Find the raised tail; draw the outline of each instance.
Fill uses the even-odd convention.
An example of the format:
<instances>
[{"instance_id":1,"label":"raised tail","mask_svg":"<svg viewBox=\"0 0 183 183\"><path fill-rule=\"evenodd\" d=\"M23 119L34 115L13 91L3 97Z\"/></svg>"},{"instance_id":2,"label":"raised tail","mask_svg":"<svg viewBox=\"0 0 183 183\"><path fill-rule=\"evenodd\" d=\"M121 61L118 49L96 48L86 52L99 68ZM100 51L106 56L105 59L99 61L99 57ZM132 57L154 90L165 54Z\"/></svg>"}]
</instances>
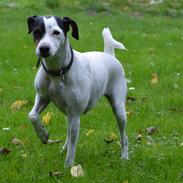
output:
<instances>
[{"instance_id":1,"label":"raised tail","mask_svg":"<svg viewBox=\"0 0 183 183\"><path fill-rule=\"evenodd\" d=\"M115 57L115 55L114 48L126 50L126 47L121 43L115 40L112 35L109 28L104 28L102 34L104 41L104 52L112 55Z\"/></svg>"}]
</instances>

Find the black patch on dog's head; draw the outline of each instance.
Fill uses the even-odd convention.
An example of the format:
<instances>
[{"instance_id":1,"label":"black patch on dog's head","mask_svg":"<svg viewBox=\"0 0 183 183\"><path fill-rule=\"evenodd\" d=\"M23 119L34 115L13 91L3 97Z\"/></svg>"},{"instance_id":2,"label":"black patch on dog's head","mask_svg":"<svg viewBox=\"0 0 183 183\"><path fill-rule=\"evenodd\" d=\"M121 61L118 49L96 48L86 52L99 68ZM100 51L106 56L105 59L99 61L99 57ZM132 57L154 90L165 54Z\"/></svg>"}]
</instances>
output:
<instances>
[{"instance_id":1,"label":"black patch on dog's head","mask_svg":"<svg viewBox=\"0 0 183 183\"><path fill-rule=\"evenodd\" d=\"M75 21L68 17L64 17L62 20L60 17L55 17L56 20L58 25L59 25L59 26L63 31L65 35L66 37L67 35L67 33L70 29L70 25L72 28L72 37L74 37L77 41L79 38L79 36L78 27Z\"/></svg>"},{"instance_id":2,"label":"black patch on dog's head","mask_svg":"<svg viewBox=\"0 0 183 183\"><path fill-rule=\"evenodd\" d=\"M45 33L45 27L44 23L43 18L42 16L31 16L33 17L29 17L27 20L28 24L28 31L29 29L28 33L33 33L33 37L35 42L38 43Z\"/></svg>"},{"instance_id":3,"label":"black patch on dog's head","mask_svg":"<svg viewBox=\"0 0 183 183\"><path fill-rule=\"evenodd\" d=\"M43 19L43 16L32 16L27 19L28 27L28 33L32 33L33 32L34 41L37 43L38 43L45 33L45 27ZM56 16L54 17L56 21L59 26L63 31L65 36L67 36L67 33L70 29L70 25L72 29L72 37L74 37L77 41L79 38L79 36L78 27L75 21L68 17L64 17L62 20L60 17L56 17ZM47 19L53 16L46 16Z\"/></svg>"}]
</instances>

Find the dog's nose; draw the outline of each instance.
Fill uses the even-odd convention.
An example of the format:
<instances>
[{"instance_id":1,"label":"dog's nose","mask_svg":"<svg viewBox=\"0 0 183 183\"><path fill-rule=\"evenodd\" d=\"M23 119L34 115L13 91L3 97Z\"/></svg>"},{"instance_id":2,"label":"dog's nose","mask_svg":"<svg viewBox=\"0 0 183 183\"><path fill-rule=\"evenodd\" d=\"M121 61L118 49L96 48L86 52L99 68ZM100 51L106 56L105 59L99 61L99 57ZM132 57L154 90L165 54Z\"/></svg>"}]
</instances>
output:
<instances>
[{"instance_id":1,"label":"dog's nose","mask_svg":"<svg viewBox=\"0 0 183 183\"><path fill-rule=\"evenodd\" d=\"M49 55L50 48L47 46L43 46L39 48L40 52L40 55L43 57L48 57Z\"/></svg>"}]
</instances>

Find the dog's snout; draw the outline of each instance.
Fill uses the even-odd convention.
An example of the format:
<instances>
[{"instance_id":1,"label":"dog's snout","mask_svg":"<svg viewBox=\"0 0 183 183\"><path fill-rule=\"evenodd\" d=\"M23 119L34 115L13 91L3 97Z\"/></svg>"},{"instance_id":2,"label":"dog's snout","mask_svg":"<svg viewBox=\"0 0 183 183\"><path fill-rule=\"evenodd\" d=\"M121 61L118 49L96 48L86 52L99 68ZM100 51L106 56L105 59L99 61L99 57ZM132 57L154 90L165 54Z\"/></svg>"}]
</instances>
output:
<instances>
[{"instance_id":1,"label":"dog's snout","mask_svg":"<svg viewBox=\"0 0 183 183\"><path fill-rule=\"evenodd\" d=\"M50 47L48 46L42 46L38 49L40 50L40 55L43 57L48 57L49 55Z\"/></svg>"}]
</instances>

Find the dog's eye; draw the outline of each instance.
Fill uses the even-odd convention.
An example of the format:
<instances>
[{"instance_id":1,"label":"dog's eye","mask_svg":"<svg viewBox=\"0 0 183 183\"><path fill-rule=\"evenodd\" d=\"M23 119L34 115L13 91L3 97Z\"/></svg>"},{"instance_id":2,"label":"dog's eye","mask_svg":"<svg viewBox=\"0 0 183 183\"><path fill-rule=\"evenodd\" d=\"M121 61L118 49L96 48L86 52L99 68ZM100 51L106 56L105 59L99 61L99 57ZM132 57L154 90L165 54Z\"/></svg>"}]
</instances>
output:
<instances>
[{"instance_id":1,"label":"dog's eye","mask_svg":"<svg viewBox=\"0 0 183 183\"><path fill-rule=\"evenodd\" d=\"M36 30L33 32L35 39L36 39L40 38L42 33L41 32L40 30Z\"/></svg>"},{"instance_id":2,"label":"dog's eye","mask_svg":"<svg viewBox=\"0 0 183 183\"><path fill-rule=\"evenodd\" d=\"M55 30L55 32L54 30L52 34L55 35L59 35L60 33L60 32Z\"/></svg>"}]
</instances>

